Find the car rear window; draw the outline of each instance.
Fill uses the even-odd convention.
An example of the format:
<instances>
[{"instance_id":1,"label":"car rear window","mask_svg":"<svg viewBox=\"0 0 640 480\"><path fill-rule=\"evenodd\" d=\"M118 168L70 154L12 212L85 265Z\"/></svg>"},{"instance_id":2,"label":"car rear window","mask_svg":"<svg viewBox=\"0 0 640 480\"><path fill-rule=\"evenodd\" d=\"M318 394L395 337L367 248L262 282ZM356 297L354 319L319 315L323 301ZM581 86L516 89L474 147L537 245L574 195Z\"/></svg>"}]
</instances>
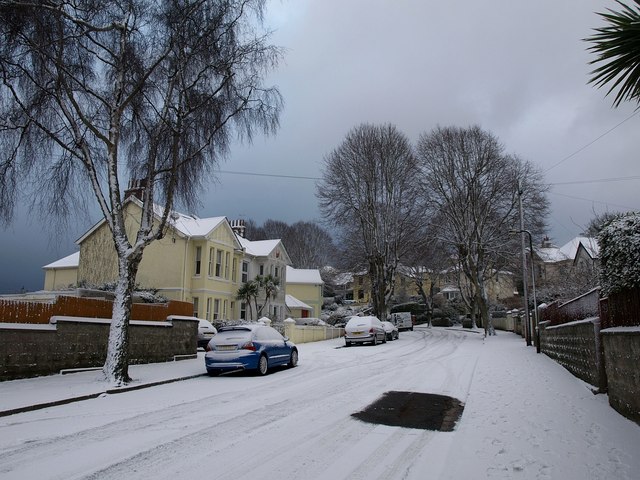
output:
<instances>
[{"instance_id":1,"label":"car rear window","mask_svg":"<svg viewBox=\"0 0 640 480\"><path fill-rule=\"evenodd\" d=\"M251 336L251 331L247 329L240 329L236 330L227 330L219 332L214 338L217 343L232 342L237 342L245 340L249 340Z\"/></svg>"}]
</instances>

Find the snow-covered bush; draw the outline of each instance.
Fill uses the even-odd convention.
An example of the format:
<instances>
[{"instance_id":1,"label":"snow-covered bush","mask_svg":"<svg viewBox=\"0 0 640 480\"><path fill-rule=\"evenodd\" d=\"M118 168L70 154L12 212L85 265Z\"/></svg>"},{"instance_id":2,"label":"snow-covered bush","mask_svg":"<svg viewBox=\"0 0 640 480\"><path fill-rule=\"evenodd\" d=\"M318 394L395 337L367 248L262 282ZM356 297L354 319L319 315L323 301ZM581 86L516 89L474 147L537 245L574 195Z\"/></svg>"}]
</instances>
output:
<instances>
[{"instance_id":1,"label":"snow-covered bush","mask_svg":"<svg viewBox=\"0 0 640 480\"><path fill-rule=\"evenodd\" d=\"M613 220L599 233L598 238L600 248L601 270L600 268L601 294L606 295L627 289L640 287L640 213L631 212Z\"/></svg>"}]
</instances>

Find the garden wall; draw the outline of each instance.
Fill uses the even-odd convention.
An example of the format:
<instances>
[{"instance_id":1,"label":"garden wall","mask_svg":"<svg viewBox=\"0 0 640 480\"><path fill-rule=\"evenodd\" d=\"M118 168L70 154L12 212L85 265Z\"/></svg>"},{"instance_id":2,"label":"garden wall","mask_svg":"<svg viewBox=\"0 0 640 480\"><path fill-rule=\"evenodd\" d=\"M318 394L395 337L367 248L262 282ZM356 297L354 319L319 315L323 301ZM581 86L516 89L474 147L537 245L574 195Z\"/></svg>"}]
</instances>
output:
<instances>
[{"instance_id":1,"label":"garden wall","mask_svg":"<svg viewBox=\"0 0 640 480\"><path fill-rule=\"evenodd\" d=\"M284 325L284 335L288 337L293 342L298 344L326 340L344 336L344 329L327 326L306 326L296 325L294 321L289 322L285 320Z\"/></svg>"},{"instance_id":2,"label":"garden wall","mask_svg":"<svg viewBox=\"0 0 640 480\"><path fill-rule=\"evenodd\" d=\"M600 318L590 318L551 327L548 321L540 323L540 351L556 361L579 378L603 391L606 390L607 382L604 367L599 334L600 330Z\"/></svg>"},{"instance_id":3,"label":"garden wall","mask_svg":"<svg viewBox=\"0 0 640 480\"><path fill-rule=\"evenodd\" d=\"M618 327L601 330L605 361L606 374L608 381L608 392L610 405L622 414L640 424L640 327Z\"/></svg>"},{"instance_id":4,"label":"garden wall","mask_svg":"<svg viewBox=\"0 0 640 480\"><path fill-rule=\"evenodd\" d=\"M0 380L5 380L54 374L66 369L101 367L106 359L108 336L111 320L105 319L54 316L48 324L34 324L0 323ZM170 316L165 322L139 321L130 321L130 335L129 364L171 361L182 356L192 357L196 355L198 320L192 317L184 317Z\"/></svg>"}]
</instances>

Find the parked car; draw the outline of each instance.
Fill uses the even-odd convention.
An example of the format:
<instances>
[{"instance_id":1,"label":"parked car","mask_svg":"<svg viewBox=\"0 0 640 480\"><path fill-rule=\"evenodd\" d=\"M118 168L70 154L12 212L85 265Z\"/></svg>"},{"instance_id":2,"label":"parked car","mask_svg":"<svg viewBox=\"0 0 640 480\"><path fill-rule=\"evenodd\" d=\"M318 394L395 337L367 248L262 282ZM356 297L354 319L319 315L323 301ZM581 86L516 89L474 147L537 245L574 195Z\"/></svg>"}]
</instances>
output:
<instances>
[{"instance_id":1,"label":"parked car","mask_svg":"<svg viewBox=\"0 0 640 480\"><path fill-rule=\"evenodd\" d=\"M208 321L203 319L199 319L197 347L200 348L205 348L211 339L217 332L216 328Z\"/></svg>"},{"instance_id":2,"label":"parked car","mask_svg":"<svg viewBox=\"0 0 640 480\"><path fill-rule=\"evenodd\" d=\"M389 321L395 325L396 325L399 330L409 330L413 331L414 323L413 315L409 312L399 312L393 313L389 316Z\"/></svg>"},{"instance_id":3,"label":"parked car","mask_svg":"<svg viewBox=\"0 0 640 480\"><path fill-rule=\"evenodd\" d=\"M384 321L382 322L381 322L386 334L386 339L390 341L394 340L399 338L399 331L397 327L392 323L388 321Z\"/></svg>"},{"instance_id":4,"label":"parked car","mask_svg":"<svg viewBox=\"0 0 640 480\"><path fill-rule=\"evenodd\" d=\"M251 324L238 326L222 327L218 332L209 342L206 348L205 359L206 370L211 376L230 371L254 370L260 375L265 375L270 368L282 365L294 367L298 364L298 351L295 345L273 328L262 324Z\"/></svg>"},{"instance_id":5,"label":"parked car","mask_svg":"<svg viewBox=\"0 0 640 480\"><path fill-rule=\"evenodd\" d=\"M381 322L376 316L354 316L350 318L345 327L345 337L346 347L350 346L354 343L370 343L375 345L380 341L386 344L386 334Z\"/></svg>"}]
</instances>

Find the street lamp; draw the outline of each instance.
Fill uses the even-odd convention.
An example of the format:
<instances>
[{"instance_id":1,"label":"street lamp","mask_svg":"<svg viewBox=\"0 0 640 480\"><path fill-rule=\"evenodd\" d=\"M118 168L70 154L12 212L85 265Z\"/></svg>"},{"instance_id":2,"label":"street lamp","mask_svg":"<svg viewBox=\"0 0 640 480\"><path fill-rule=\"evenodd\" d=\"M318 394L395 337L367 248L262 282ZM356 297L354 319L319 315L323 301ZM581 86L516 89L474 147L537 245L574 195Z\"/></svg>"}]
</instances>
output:
<instances>
[{"instance_id":1,"label":"street lamp","mask_svg":"<svg viewBox=\"0 0 640 480\"><path fill-rule=\"evenodd\" d=\"M539 327L537 305L536 295L535 278L535 269L534 262L533 249L532 234L527 230L524 229L520 230L513 230L509 233L524 233L528 235L530 249L532 281L533 304L534 306L534 316L536 336L536 341L535 339L537 353L540 353L540 346Z\"/></svg>"}]
</instances>

